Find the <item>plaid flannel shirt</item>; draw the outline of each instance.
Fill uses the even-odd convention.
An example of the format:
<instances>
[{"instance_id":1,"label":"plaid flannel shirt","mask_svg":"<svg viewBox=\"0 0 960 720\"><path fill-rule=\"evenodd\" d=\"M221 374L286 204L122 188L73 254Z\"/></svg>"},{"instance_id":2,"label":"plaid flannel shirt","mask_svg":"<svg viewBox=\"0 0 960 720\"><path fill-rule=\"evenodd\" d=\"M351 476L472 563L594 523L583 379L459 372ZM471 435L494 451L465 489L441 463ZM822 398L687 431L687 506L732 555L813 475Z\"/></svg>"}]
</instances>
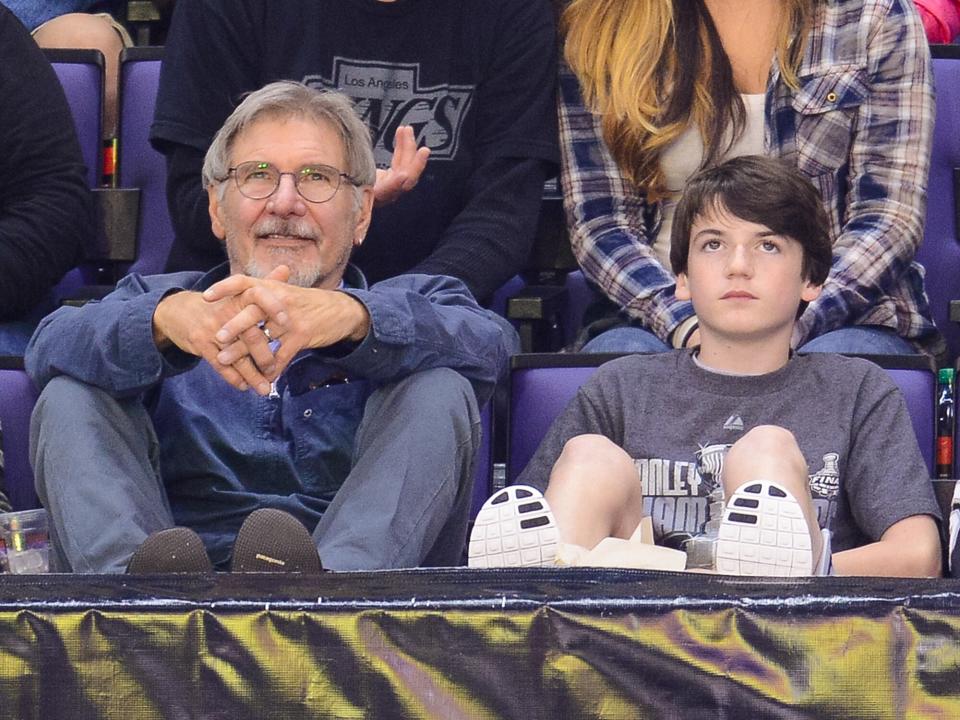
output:
<instances>
[{"instance_id":1,"label":"plaid flannel shirt","mask_svg":"<svg viewBox=\"0 0 960 720\"><path fill-rule=\"evenodd\" d=\"M854 324L889 326L923 351L936 354L944 350L943 340L934 326L923 287L923 270L913 259L923 233L927 178L934 119L934 103L929 54L921 23L910 0L828 0L819 4L800 69L798 90L787 87L775 61L766 90L766 153L792 161L820 190L830 219L834 250L833 266L823 291L798 320L794 335L795 346L826 332ZM632 318L666 341L677 326L694 313L690 303L676 299L674 276L655 257L652 246L661 218L659 203L647 203L643 193L622 176L602 138L598 119L584 107L578 81L567 67L560 67L560 127L563 158L562 181L573 249L587 277Z\"/></svg>"}]
</instances>

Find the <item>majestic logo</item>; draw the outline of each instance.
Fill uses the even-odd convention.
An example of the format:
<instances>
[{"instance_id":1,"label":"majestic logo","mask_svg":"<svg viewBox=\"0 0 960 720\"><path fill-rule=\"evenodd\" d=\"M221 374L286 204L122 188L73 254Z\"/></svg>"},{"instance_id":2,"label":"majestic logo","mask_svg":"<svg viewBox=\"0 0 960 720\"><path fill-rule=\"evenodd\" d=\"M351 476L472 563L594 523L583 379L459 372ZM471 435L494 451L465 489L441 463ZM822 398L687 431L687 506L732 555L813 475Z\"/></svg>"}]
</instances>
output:
<instances>
[{"instance_id":1,"label":"majestic logo","mask_svg":"<svg viewBox=\"0 0 960 720\"><path fill-rule=\"evenodd\" d=\"M725 422L722 429L733 431L742 432L744 428L744 424L742 418L738 415L731 415Z\"/></svg>"},{"instance_id":2,"label":"majestic logo","mask_svg":"<svg viewBox=\"0 0 960 720\"><path fill-rule=\"evenodd\" d=\"M318 75L304 76L304 84L339 90L354 99L359 113L370 128L374 143L374 155L378 167L388 167L392 156L394 135L398 125L409 125L413 127L418 146L425 146L431 149L431 161L452 159L457 153L463 121L470 107L475 87L471 86L445 85L421 87L419 77L421 65L401 63L391 64L334 57L332 77L328 79Z\"/></svg>"}]
</instances>

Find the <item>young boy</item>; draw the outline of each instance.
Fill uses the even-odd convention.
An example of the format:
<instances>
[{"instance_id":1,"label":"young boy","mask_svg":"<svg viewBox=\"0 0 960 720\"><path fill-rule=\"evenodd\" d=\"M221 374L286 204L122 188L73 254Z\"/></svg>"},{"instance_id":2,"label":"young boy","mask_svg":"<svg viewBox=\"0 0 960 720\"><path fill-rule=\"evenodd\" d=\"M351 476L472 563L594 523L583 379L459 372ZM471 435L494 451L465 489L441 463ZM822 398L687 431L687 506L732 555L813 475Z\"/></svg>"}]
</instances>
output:
<instances>
[{"instance_id":1,"label":"young boy","mask_svg":"<svg viewBox=\"0 0 960 720\"><path fill-rule=\"evenodd\" d=\"M671 264L677 278L676 298L692 301L699 328L699 347L662 354L626 357L604 364L582 388L554 424L518 482L490 498L478 516L470 542L471 567L554 563L558 545L567 556L574 545L591 565L589 551L607 538L630 539L648 516L658 544L689 550L689 540L714 527L716 571L732 574L781 575L825 574L927 576L940 575L939 511L902 396L884 371L868 361L825 354L795 355L791 352L792 325L802 308L818 296L830 270L832 255L827 219L816 191L805 178L775 159L751 156L733 159L692 179L677 207L672 231ZM719 501L710 519L711 499L727 500L718 524Z\"/></svg>"}]
</instances>

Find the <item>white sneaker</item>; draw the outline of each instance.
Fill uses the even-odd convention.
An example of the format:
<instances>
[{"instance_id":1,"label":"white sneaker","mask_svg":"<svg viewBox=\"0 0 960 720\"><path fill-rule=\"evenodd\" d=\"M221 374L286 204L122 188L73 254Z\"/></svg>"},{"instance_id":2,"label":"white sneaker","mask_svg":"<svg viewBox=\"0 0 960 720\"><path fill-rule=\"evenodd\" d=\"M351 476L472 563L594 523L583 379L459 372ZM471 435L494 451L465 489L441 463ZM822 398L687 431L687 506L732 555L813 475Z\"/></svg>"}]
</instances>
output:
<instances>
[{"instance_id":1,"label":"white sneaker","mask_svg":"<svg viewBox=\"0 0 960 720\"><path fill-rule=\"evenodd\" d=\"M558 533L552 513L540 491L530 486L517 485L504 488L488 498L477 515L469 540L468 567L481 568L535 566L554 565L558 541Z\"/></svg>"},{"instance_id":2,"label":"white sneaker","mask_svg":"<svg viewBox=\"0 0 960 720\"><path fill-rule=\"evenodd\" d=\"M743 485L731 496L724 509L715 550L715 569L719 574L792 577L830 574L830 532L822 530L823 543L821 555L814 561L810 533L800 505L794 496L781 485L770 481L757 481Z\"/></svg>"}]
</instances>

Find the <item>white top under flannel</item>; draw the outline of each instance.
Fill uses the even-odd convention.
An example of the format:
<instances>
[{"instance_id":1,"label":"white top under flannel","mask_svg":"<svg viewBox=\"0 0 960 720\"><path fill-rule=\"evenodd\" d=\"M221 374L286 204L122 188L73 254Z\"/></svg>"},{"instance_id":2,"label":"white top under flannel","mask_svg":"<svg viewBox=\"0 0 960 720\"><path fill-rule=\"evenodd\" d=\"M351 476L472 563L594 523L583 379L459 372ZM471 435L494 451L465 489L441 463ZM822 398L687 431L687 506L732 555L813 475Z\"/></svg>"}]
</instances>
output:
<instances>
[{"instance_id":1,"label":"white top under flannel","mask_svg":"<svg viewBox=\"0 0 960 720\"><path fill-rule=\"evenodd\" d=\"M791 160L821 191L830 220L834 249L833 265L823 292L800 317L794 333L794 346L832 330L859 323L889 327L924 351L937 355L945 346L932 321L922 282L923 270L913 259L923 233L927 178L934 119L934 104L929 52L921 23L911 2L904 0L827 0L816 5L816 15L799 70L799 90L787 87L774 60L766 92L764 144L767 154ZM578 82L568 67L560 67L560 128L563 159L562 180L572 245L586 276L630 316L665 340L680 322L694 314L690 303L676 299L673 273L658 261L651 247L661 220L659 203L647 203L643 191L629 183L621 174L603 140L597 118L584 107Z\"/></svg>"}]
</instances>

